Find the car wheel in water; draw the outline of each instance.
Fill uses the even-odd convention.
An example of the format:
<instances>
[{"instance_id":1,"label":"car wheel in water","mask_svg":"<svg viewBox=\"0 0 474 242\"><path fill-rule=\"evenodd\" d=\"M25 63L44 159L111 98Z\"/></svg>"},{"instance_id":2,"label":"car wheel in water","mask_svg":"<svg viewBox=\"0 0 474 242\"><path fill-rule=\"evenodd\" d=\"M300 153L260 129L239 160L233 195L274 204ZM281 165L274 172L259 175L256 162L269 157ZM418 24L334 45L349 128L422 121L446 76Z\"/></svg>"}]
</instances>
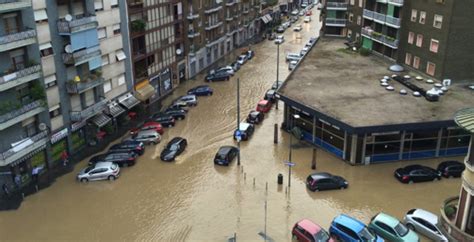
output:
<instances>
[{"instance_id":1,"label":"car wheel in water","mask_svg":"<svg viewBox=\"0 0 474 242\"><path fill-rule=\"evenodd\" d=\"M184 118L180 117L177 117L178 120L182 120Z\"/></svg>"},{"instance_id":2,"label":"car wheel in water","mask_svg":"<svg viewBox=\"0 0 474 242\"><path fill-rule=\"evenodd\" d=\"M451 175L449 175L448 178L451 179L454 177Z\"/></svg>"},{"instance_id":3,"label":"car wheel in water","mask_svg":"<svg viewBox=\"0 0 474 242\"><path fill-rule=\"evenodd\" d=\"M155 145L157 145L159 143L156 141L151 142Z\"/></svg>"},{"instance_id":4,"label":"car wheel in water","mask_svg":"<svg viewBox=\"0 0 474 242\"><path fill-rule=\"evenodd\" d=\"M411 224L407 224L407 228L408 228L413 231L415 231L415 229L413 225Z\"/></svg>"},{"instance_id":5,"label":"car wheel in water","mask_svg":"<svg viewBox=\"0 0 474 242\"><path fill-rule=\"evenodd\" d=\"M112 175L108 177L108 180L111 181L115 180L115 176L112 176Z\"/></svg>"},{"instance_id":6,"label":"car wheel in water","mask_svg":"<svg viewBox=\"0 0 474 242\"><path fill-rule=\"evenodd\" d=\"M441 179L439 177L435 177L433 180L433 182L439 181Z\"/></svg>"},{"instance_id":7,"label":"car wheel in water","mask_svg":"<svg viewBox=\"0 0 474 242\"><path fill-rule=\"evenodd\" d=\"M88 179L86 178L82 178L80 181L83 183L87 183L88 181Z\"/></svg>"},{"instance_id":8,"label":"car wheel in water","mask_svg":"<svg viewBox=\"0 0 474 242\"><path fill-rule=\"evenodd\" d=\"M124 167L128 167L130 165L128 163L124 163L123 166Z\"/></svg>"},{"instance_id":9,"label":"car wheel in water","mask_svg":"<svg viewBox=\"0 0 474 242\"><path fill-rule=\"evenodd\" d=\"M168 127L170 128L174 126L172 124L168 124L167 128Z\"/></svg>"},{"instance_id":10,"label":"car wheel in water","mask_svg":"<svg viewBox=\"0 0 474 242\"><path fill-rule=\"evenodd\" d=\"M211 92L206 95L211 96L214 94Z\"/></svg>"},{"instance_id":11,"label":"car wheel in water","mask_svg":"<svg viewBox=\"0 0 474 242\"><path fill-rule=\"evenodd\" d=\"M413 184L413 181L411 180L409 180L408 184Z\"/></svg>"}]
</instances>

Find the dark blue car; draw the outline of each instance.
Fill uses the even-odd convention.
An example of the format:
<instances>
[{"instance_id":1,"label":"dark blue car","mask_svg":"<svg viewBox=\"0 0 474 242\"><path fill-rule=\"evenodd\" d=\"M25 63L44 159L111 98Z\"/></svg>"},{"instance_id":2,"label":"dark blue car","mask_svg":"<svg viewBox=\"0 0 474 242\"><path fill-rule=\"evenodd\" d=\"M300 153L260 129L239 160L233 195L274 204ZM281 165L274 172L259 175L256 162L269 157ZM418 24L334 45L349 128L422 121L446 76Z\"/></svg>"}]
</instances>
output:
<instances>
[{"instance_id":1,"label":"dark blue car","mask_svg":"<svg viewBox=\"0 0 474 242\"><path fill-rule=\"evenodd\" d=\"M335 217L330 226L329 230L331 237L337 239L337 241L350 242L366 241L371 242L383 242L384 240L380 237L375 234L375 232L369 230L365 224L353 218L343 214Z\"/></svg>"},{"instance_id":2,"label":"dark blue car","mask_svg":"<svg viewBox=\"0 0 474 242\"><path fill-rule=\"evenodd\" d=\"M189 95L204 96L208 96L213 94L213 89L206 85L200 85L202 86L197 86L189 90L188 90L187 94Z\"/></svg>"}]
</instances>

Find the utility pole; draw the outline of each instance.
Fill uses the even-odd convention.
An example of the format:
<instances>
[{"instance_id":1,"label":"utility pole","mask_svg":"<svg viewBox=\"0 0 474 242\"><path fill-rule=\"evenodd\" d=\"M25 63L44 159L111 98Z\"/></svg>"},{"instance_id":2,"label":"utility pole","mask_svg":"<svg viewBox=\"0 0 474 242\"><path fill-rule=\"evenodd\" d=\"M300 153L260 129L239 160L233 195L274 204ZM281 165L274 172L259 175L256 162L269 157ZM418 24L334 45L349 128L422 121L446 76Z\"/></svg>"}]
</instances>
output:
<instances>
[{"instance_id":1,"label":"utility pole","mask_svg":"<svg viewBox=\"0 0 474 242\"><path fill-rule=\"evenodd\" d=\"M240 80L238 77L237 82L237 130L240 134ZM240 147L240 137L237 138L238 145L238 149L237 164L238 165L240 166L240 156L241 158L240 152L241 154Z\"/></svg>"},{"instance_id":2,"label":"utility pole","mask_svg":"<svg viewBox=\"0 0 474 242\"><path fill-rule=\"evenodd\" d=\"M277 47L277 62L276 79L276 87L278 91L279 85L279 48L280 44L278 42ZM276 106L275 107L277 111L278 109L278 102L279 102L277 98L276 102Z\"/></svg>"}]
</instances>

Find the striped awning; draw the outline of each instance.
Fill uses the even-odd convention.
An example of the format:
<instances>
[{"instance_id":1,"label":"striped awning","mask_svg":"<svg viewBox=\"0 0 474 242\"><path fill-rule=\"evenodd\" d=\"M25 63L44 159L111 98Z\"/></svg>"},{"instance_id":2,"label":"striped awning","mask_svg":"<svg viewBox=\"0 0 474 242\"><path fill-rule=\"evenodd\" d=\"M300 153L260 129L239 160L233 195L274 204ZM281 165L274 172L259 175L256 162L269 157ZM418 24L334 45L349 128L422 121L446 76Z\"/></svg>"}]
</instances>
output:
<instances>
[{"instance_id":1,"label":"striped awning","mask_svg":"<svg viewBox=\"0 0 474 242\"><path fill-rule=\"evenodd\" d=\"M29 159L46 148L46 145L43 145L38 148L30 152L22 157L11 163L10 164L11 167L17 166L17 165L26 160Z\"/></svg>"},{"instance_id":2,"label":"striped awning","mask_svg":"<svg viewBox=\"0 0 474 242\"><path fill-rule=\"evenodd\" d=\"M111 121L111 118L103 113L100 113L96 115L91 119L92 124L93 123L100 128L101 127L105 126L107 123Z\"/></svg>"},{"instance_id":3,"label":"striped awning","mask_svg":"<svg viewBox=\"0 0 474 242\"><path fill-rule=\"evenodd\" d=\"M108 109L107 114L115 118L116 117L125 112L125 109L123 108L115 102L113 102L108 105Z\"/></svg>"},{"instance_id":4,"label":"striped awning","mask_svg":"<svg viewBox=\"0 0 474 242\"><path fill-rule=\"evenodd\" d=\"M74 132L78 130L86 125L86 120L83 120L83 121L72 123L71 128L71 132Z\"/></svg>"},{"instance_id":5,"label":"striped awning","mask_svg":"<svg viewBox=\"0 0 474 242\"><path fill-rule=\"evenodd\" d=\"M472 108L466 108L461 110L456 113L454 118L457 125L466 130L472 134L474 133L474 107Z\"/></svg>"},{"instance_id":6,"label":"striped awning","mask_svg":"<svg viewBox=\"0 0 474 242\"><path fill-rule=\"evenodd\" d=\"M272 18L270 14L267 14L263 16L262 15L261 20L266 24L271 21L272 21Z\"/></svg>"},{"instance_id":7,"label":"striped awning","mask_svg":"<svg viewBox=\"0 0 474 242\"><path fill-rule=\"evenodd\" d=\"M142 101L146 101L147 100L156 93L156 91L154 87L149 84L145 84L147 85L143 85L141 88L137 89L136 90L137 98Z\"/></svg>"},{"instance_id":8,"label":"striped awning","mask_svg":"<svg viewBox=\"0 0 474 242\"><path fill-rule=\"evenodd\" d=\"M125 108L130 109L139 104L141 102L132 94L130 93L126 93L128 94L122 96L118 98L118 103L125 107Z\"/></svg>"}]
</instances>

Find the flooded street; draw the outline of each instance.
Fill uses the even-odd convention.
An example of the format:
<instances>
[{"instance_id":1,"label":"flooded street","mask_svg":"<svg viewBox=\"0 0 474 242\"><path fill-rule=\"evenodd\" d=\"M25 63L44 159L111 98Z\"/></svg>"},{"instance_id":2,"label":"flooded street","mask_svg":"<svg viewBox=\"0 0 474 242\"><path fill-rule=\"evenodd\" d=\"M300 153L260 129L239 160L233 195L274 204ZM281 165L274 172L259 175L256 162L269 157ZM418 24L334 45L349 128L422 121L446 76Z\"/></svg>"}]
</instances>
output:
<instances>
[{"instance_id":1,"label":"flooded street","mask_svg":"<svg viewBox=\"0 0 474 242\"><path fill-rule=\"evenodd\" d=\"M161 143L155 146L147 146L146 152L133 167L123 168L119 179L113 182L106 181L83 184L76 182L75 176L86 164L87 160L76 166L75 171L60 178L50 187L32 196L27 197L18 210L0 213L0 240L78 240L82 241L109 240L131 241L136 240L169 241L225 241L236 232L238 241L263 241L258 233L265 230L265 199L268 203L267 224L267 234L276 241L291 241L291 227L300 219L308 218L327 228L334 217L343 212L367 223L377 212L384 211L401 219L406 211L417 206L437 214L444 199L459 193L460 179L444 179L440 181L408 185L401 184L392 176L395 168L416 162L399 162L387 164L354 167L323 151L318 150L317 161L317 171L325 171L345 177L351 186L346 190L311 192L306 189L304 182L310 173L312 149L306 145L294 140L293 161L296 165L292 171L291 189L287 190L288 178L288 168L282 161L287 160L289 135L279 132L279 144L273 144L273 124L281 125L284 106L280 103L279 110L272 109L262 124L257 126L253 137L248 141L241 143L241 167L237 166L236 160L228 167L215 166L212 161L220 145L237 145L231 137L236 125L236 80L240 77L241 95L241 120L245 119L249 111L253 109L276 79L276 58L277 46L271 41L266 40L250 47L255 51L255 57L244 65L230 81L210 83L215 95L208 97L200 97L198 106L191 108L185 120L179 121L175 127L166 130ZM280 47L280 80L284 80L289 73L285 60L286 52L299 52L309 39L316 36L320 27L316 15L311 23L303 24L303 29L300 33L293 32L292 27L285 32L285 41ZM177 136L188 139L188 146L175 162L167 163L159 160L159 154L170 139ZM204 75L200 75L194 80L189 80L180 86L165 104L185 93L190 88L203 83ZM422 160L423 164L435 167L441 160ZM285 176L283 186L277 186L277 176L280 172ZM268 194L264 189L268 182Z\"/></svg>"}]
</instances>

